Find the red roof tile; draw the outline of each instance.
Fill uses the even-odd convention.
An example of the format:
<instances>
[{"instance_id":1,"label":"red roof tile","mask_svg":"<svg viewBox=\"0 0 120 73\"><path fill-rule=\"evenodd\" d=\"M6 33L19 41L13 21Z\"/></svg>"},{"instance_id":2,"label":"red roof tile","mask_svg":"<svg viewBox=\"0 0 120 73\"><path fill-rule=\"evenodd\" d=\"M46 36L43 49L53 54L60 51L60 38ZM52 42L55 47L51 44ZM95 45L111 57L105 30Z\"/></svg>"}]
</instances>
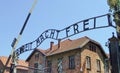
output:
<instances>
[{"instance_id":1,"label":"red roof tile","mask_svg":"<svg viewBox=\"0 0 120 73\"><path fill-rule=\"evenodd\" d=\"M76 49L81 48L87 44L87 43L91 41L92 42L96 44L101 47L102 51L104 52L100 44L97 42L91 39L86 36L75 40L72 40L68 39L61 42L60 41L60 46L58 49L58 44L53 46L52 49L53 50L51 50L45 55L48 56L60 53L72 50ZM49 47L49 49L50 49L50 48Z\"/></svg>"},{"instance_id":2,"label":"red roof tile","mask_svg":"<svg viewBox=\"0 0 120 73\"><path fill-rule=\"evenodd\" d=\"M20 65L28 67L28 63L23 60L18 60L18 65ZM3 64L4 65L5 65L8 58L9 57L1 56L0 55L0 60ZM8 67L10 67L11 63L12 63L11 60L10 61L7 66ZM27 68L17 67L20 69L25 69Z\"/></svg>"},{"instance_id":3,"label":"red roof tile","mask_svg":"<svg viewBox=\"0 0 120 73\"><path fill-rule=\"evenodd\" d=\"M5 65L8 58L9 57L1 56L0 55L0 59L3 64L4 65ZM7 66L8 67L10 67L10 64L13 62L10 61Z\"/></svg>"},{"instance_id":4,"label":"red roof tile","mask_svg":"<svg viewBox=\"0 0 120 73\"><path fill-rule=\"evenodd\" d=\"M54 46L53 47L51 51L47 53L47 56L60 53L67 51L73 50L74 49L83 47L89 40L87 37L84 37L80 38L76 40L72 40L68 39L61 42L60 43L60 47L58 49L58 44Z\"/></svg>"},{"instance_id":5,"label":"red roof tile","mask_svg":"<svg viewBox=\"0 0 120 73\"><path fill-rule=\"evenodd\" d=\"M57 54L68 51L76 49L81 48L87 44L88 42L92 42L98 45L101 49L100 49L105 56L106 56L104 51L100 44L97 42L91 39L86 36L75 40L72 40L68 39L60 42L60 46L59 48L57 43L57 45L53 45L51 51L50 48L46 50L38 49L36 49L45 55L45 56L49 56ZM32 54L28 57L27 61L28 61L30 57ZM33 53L34 53L34 52L33 51Z\"/></svg>"}]
</instances>

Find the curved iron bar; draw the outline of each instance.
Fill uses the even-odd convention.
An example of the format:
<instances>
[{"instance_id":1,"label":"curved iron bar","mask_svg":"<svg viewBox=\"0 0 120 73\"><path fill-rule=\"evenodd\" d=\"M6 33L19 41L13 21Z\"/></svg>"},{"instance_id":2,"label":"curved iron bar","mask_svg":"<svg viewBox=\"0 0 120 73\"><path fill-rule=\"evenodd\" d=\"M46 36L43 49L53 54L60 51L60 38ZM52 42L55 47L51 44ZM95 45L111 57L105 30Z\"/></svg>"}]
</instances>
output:
<instances>
[{"instance_id":1,"label":"curved iron bar","mask_svg":"<svg viewBox=\"0 0 120 73\"><path fill-rule=\"evenodd\" d=\"M79 33L86 31L95 29L102 28L111 27L109 26L116 28L116 26L112 25L111 17L109 16L112 14L104 14L106 15L102 15L100 16L94 17L84 20L80 21L65 28L61 30L53 29L49 29L43 32L37 39L32 42L22 45L22 46L15 50L16 56L18 56L23 53L27 51L33 50L37 48L39 46L40 46L43 41L49 38L52 39L57 40L61 39L62 40L72 36ZM78 31L78 24L87 20L94 19L95 22L94 22L95 25L96 20L96 18L103 17L103 16L107 16L108 18L108 25L104 26L96 27L94 24L94 27L92 28L87 29L87 28L84 29L80 31ZM71 27L74 27L74 32L76 32L70 35L66 35L65 37L61 38L59 38L59 33L63 31L67 31L66 32L68 31L66 29ZM34 45L36 47L33 47L33 43ZM54 36L55 35L57 36Z\"/></svg>"}]
</instances>

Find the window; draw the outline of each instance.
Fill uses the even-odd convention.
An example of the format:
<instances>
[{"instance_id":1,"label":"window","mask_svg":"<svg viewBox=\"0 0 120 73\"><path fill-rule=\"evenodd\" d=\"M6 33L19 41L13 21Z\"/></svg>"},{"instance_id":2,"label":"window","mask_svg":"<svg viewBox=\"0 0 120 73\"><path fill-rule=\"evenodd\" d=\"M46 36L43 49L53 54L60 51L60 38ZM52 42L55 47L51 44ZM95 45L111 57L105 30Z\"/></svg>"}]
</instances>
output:
<instances>
[{"instance_id":1,"label":"window","mask_svg":"<svg viewBox=\"0 0 120 73\"><path fill-rule=\"evenodd\" d=\"M86 68L90 70L91 68L91 59L88 55L86 58Z\"/></svg>"},{"instance_id":2,"label":"window","mask_svg":"<svg viewBox=\"0 0 120 73\"><path fill-rule=\"evenodd\" d=\"M69 56L69 69L75 69L75 56L73 55L71 56Z\"/></svg>"},{"instance_id":3,"label":"window","mask_svg":"<svg viewBox=\"0 0 120 73\"><path fill-rule=\"evenodd\" d=\"M47 61L47 65L48 67L47 72L51 73L52 64L51 61Z\"/></svg>"},{"instance_id":4,"label":"window","mask_svg":"<svg viewBox=\"0 0 120 73\"><path fill-rule=\"evenodd\" d=\"M34 63L34 69L35 67L34 72L35 73L39 73L43 71L41 71L42 69L42 65L38 63Z\"/></svg>"},{"instance_id":5,"label":"window","mask_svg":"<svg viewBox=\"0 0 120 73\"><path fill-rule=\"evenodd\" d=\"M39 58L39 53L36 53L35 56L35 60L38 60Z\"/></svg>"},{"instance_id":6,"label":"window","mask_svg":"<svg viewBox=\"0 0 120 73\"><path fill-rule=\"evenodd\" d=\"M97 66L97 72L100 73L101 71L100 59L99 61L98 59L96 60Z\"/></svg>"},{"instance_id":7,"label":"window","mask_svg":"<svg viewBox=\"0 0 120 73\"><path fill-rule=\"evenodd\" d=\"M38 73L38 69L37 71L38 67L38 63L35 63L34 66L35 70L34 68L34 73Z\"/></svg>"},{"instance_id":8,"label":"window","mask_svg":"<svg viewBox=\"0 0 120 73\"><path fill-rule=\"evenodd\" d=\"M89 45L90 50L96 52L96 45L95 45L91 43Z\"/></svg>"},{"instance_id":9,"label":"window","mask_svg":"<svg viewBox=\"0 0 120 73\"><path fill-rule=\"evenodd\" d=\"M63 70L62 65L62 58L59 58L58 61L58 70L57 68L58 73L62 73Z\"/></svg>"},{"instance_id":10,"label":"window","mask_svg":"<svg viewBox=\"0 0 120 73\"><path fill-rule=\"evenodd\" d=\"M109 59L105 59L105 64L104 69L105 67L105 73L109 73Z\"/></svg>"}]
</instances>

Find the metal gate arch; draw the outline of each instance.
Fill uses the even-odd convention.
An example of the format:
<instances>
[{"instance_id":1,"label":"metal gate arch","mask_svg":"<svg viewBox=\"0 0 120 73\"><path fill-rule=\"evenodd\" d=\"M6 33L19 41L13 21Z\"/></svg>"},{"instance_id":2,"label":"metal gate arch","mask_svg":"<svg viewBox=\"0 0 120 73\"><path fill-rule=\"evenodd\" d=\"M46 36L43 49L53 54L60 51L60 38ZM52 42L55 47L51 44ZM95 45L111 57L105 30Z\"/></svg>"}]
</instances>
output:
<instances>
[{"instance_id":1,"label":"metal gate arch","mask_svg":"<svg viewBox=\"0 0 120 73\"><path fill-rule=\"evenodd\" d=\"M37 48L39 46L40 46L43 41L49 38L51 39L58 40L62 40L77 34L87 31L95 29L103 28L110 27L116 28L117 27L112 24L111 14L107 13L109 14L105 14L100 16L94 17L80 21L69 26L61 30L53 29L49 29L43 32L37 39L33 41L23 45L14 51L15 55L16 53L16 57L17 57L21 54L27 51L33 50ZM101 17L107 17L108 23L108 25L102 26L96 26L96 20ZM92 28L87 27L88 24L89 26L89 21L92 20L94 21L93 26ZM63 37L59 37L59 35L61 32L64 33L62 32L66 33ZM82 22L83 27L82 28L84 29L80 30L79 27ZM71 32L71 27L73 32L72 34L69 34L70 30Z\"/></svg>"},{"instance_id":2,"label":"metal gate arch","mask_svg":"<svg viewBox=\"0 0 120 73\"><path fill-rule=\"evenodd\" d=\"M40 46L43 41L49 38L51 39L58 40L60 39L61 40L65 39L79 33L84 32L90 30L101 28L112 27L116 28L119 26L116 26L112 25L111 14L107 14L91 18L80 21L69 26L61 30L53 29L49 29L43 32L37 39L33 41L23 45L17 49L14 48L16 48L16 44L17 44L22 34L28 20L33 10L35 5L36 5L37 1L38 0L35 0L35 1L31 9L30 10L28 15L26 19L22 29L21 30L17 39L15 37L15 39L12 44L12 49L13 47L12 53L9 57L7 63L6 61L5 67L3 71L3 73L11 57L13 56L13 66L15 66L14 62L15 63L16 63L15 58L18 58L19 55L27 51L33 50L37 48L39 46ZM101 17L107 17L108 21L108 25L102 26L98 26L97 28L96 24L96 20ZM114 9L113 10L117 11L119 9L120 5L118 4L118 8L116 10L116 4L115 6L111 5L110 0L108 0L108 4L111 6L109 7ZM89 26L89 20L93 20L94 21L93 26L92 28L87 27L88 24ZM65 32L66 33L63 37L59 37L59 35L61 32ZM84 29L80 30L79 27L79 26L81 22L83 26L82 28ZM73 32L73 33L70 34L69 32L71 31L71 27ZM14 72L16 73L16 71L14 68ZM120 1L118 0L118 2L119 4L120 2ZM117 12L116 14L113 14L117 16ZM120 31L117 31L118 34Z\"/></svg>"}]
</instances>

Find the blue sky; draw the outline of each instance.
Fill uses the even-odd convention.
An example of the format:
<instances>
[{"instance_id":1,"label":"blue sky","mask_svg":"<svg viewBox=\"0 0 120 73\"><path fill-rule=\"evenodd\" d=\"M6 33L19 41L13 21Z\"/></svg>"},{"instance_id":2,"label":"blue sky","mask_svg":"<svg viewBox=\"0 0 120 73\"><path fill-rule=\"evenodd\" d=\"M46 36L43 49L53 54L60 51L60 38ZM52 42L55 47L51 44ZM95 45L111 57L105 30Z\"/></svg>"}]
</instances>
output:
<instances>
[{"instance_id":1,"label":"blue sky","mask_svg":"<svg viewBox=\"0 0 120 73\"><path fill-rule=\"evenodd\" d=\"M109 8L107 4L107 0L38 0L37 4L29 20L21 38L17 46L17 48L29 42L33 41L38 38L41 33L48 29L62 29L70 25L82 20L93 17L101 15L108 13ZM32 5L34 1L35 0L11 0L1 0L0 5L0 31L1 35L0 42L0 56L8 56L11 52L11 44L14 38L17 37L22 27L25 20ZM80 33L69 38L70 39L76 39L85 36L87 36L94 40L98 41L102 46L104 49L106 53L108 53L108 49L109 48L105 47L105 41L106 43L111 36L112 36L112 32L115 32L115 29L111 27L108 28L100 29L98 29L89 31L81 33ZM38 47L44 49L50 48L49 47L50 40L51 41L57 41L50 39L49 39L45 41ZM26 59L31 52L31 51L25 53L20 56L21 59ZM103 20L100 22L103 26L107 22L106 20Z\"/></svg>"}]
</instances>

